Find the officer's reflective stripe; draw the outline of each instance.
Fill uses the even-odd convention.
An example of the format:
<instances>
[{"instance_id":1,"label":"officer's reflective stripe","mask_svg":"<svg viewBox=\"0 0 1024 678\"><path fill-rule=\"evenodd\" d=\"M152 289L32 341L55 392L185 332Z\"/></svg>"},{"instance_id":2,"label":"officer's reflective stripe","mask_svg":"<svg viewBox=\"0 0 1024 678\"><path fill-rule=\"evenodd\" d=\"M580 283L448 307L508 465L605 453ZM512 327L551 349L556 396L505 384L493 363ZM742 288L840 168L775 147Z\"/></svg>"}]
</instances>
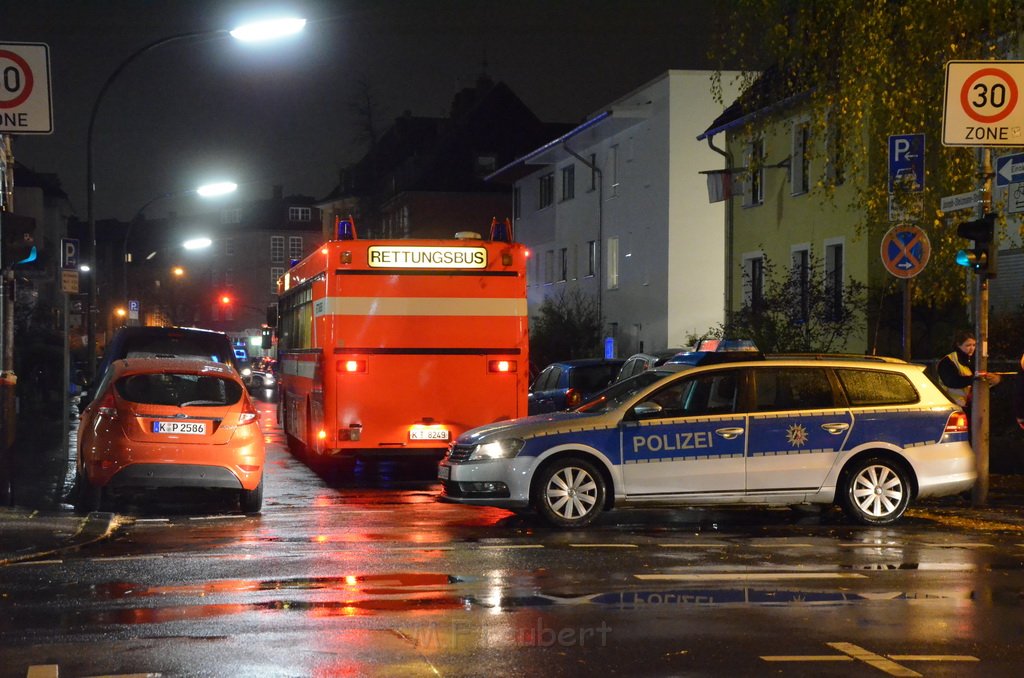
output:
<instances>
[{"instance_id":1,"label":"officer's reflective stripe","mask_svg":"<svg viewBox=\"0 0 1024 678\"><path fill-rule=\"evenodd\" d=\"M475 316L498 317L527 317L527 301L523 298L477 298L455 297L347 297L331 296L320 300L316 307L316 316L332 315L351 316Z\"/></svg>"}]
</instances>

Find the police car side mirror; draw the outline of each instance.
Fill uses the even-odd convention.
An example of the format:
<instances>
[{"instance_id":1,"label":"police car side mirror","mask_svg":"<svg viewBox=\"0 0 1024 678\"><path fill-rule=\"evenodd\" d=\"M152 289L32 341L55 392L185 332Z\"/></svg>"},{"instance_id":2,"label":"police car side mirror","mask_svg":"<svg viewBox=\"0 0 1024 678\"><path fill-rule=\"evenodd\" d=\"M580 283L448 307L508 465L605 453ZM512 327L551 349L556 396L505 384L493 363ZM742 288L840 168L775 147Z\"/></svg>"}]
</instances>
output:
<instances>
[{"instance_id":1,"label":"police car side mirror","mask_svg":"<svg viewBox=\"0 0 1024 678\"><path fill-rule=\"evenodd\" d=\"M633 409L635 415L639 418L644 418L654 416L659 414L663 411L663 407L657 403L652 401L645 401L636 405Z\"/></svg>"}]
</instances>

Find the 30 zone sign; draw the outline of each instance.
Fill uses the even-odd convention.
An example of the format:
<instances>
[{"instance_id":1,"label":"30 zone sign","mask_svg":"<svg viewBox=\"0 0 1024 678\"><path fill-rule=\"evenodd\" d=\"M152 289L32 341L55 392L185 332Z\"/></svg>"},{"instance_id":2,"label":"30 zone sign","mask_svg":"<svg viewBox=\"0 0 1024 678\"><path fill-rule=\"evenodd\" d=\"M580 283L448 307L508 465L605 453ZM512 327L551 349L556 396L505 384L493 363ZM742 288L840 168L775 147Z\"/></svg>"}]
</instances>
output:
<instances>
[{"instance_id":1,"label":"30 zone sign","mask_svg":"<svg viewBox=\"0 0 1024 678\"><path fill-rule=\"evenodd\" d=\"M1024 146L1024 103L1020 100L1024 90L1024 61L949 61L946 66L946 80L943 123L943 144L949 146Z\"/></svg>"}]
</instances>

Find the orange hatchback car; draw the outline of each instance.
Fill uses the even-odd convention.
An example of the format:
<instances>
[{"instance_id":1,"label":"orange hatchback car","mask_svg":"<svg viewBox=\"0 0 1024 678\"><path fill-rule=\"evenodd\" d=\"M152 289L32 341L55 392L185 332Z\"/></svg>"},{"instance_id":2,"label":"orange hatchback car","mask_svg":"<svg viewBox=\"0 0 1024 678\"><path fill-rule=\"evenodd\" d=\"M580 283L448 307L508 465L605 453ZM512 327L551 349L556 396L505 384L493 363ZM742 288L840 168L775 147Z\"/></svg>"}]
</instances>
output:
<instances>
[{"instance_id":1,"label":"orange hatchback car","mask_svg":"<svg viewBox=\"0 0 1024 678\"><path fill-rule=\"evenodd\" d=\"M237 372L228 365L204 360L169 358L129 358L113 362L96 389L96 396L82 414L79 427L75 504L79 511L97 510L108 496L112 501L117 490L176 487L226 488L238 490L243 513L259 513L263 502L265 446L258 422L259 416Z\"/></svg>"}]
</instances>

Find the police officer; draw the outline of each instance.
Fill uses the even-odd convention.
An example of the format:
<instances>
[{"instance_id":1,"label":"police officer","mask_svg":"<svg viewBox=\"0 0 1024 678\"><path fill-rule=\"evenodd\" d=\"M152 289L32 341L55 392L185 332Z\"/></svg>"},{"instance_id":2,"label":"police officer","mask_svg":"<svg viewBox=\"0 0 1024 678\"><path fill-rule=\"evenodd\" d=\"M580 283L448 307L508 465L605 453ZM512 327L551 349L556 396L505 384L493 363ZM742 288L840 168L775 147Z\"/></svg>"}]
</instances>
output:
<instances>
[{"instance_id":1,"label":"police officer","mask_svg":"<svg viewBox=\"0 0 1024 678\"><path fill-rule=\"evenodd\" d=\"M1000 378L997 374L985 372L975 375L973 365L977 343L974 334L969 331L961 331L956 334L954 341L954 350L942 358L937 365L938 376L948 396L958 405L966 411L970 411L972 385L975 377L985 379L991 387L999 383Z\"/></svg>"}]
</instances>

